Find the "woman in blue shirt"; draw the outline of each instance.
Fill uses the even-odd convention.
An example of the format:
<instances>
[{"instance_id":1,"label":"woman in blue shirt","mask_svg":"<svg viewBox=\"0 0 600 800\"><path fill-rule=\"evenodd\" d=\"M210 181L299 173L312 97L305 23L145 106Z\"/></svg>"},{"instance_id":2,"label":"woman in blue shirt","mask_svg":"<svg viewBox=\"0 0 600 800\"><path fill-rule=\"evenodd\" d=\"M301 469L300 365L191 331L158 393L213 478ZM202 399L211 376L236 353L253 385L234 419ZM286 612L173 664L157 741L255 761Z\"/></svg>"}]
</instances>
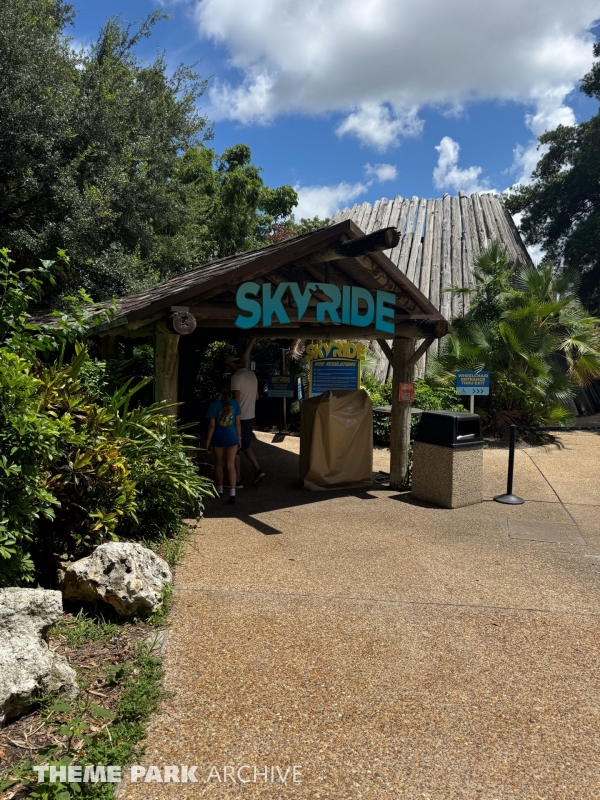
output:
<instances>
[{"instance_id":1,"label":"woman in blue shirt","mask_svg":"<svg viewBox=\"0 0 600 800\"><path fill-rule=\"evenodd\" d=\"M209 422L206 445L207 452L213 450L215 455L215 481L219 495L223 496L223 481L224 465L226 461L230 488L229 503L235 503L236 489L236 475L235 460L241 441L241 408L237 401L232 398L229 385L224 385L221 389L219 398L212 402L207 411Z\"/></svg>"}]
</instances>

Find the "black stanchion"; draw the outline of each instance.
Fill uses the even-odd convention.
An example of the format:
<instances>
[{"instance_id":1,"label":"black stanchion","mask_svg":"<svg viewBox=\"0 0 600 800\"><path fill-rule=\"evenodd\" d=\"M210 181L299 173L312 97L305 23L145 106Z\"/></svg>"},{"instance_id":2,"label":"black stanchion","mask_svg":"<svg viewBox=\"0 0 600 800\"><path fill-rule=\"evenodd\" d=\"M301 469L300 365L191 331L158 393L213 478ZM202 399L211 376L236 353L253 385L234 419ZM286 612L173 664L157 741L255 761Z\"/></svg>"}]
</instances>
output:
<instances>
[{"instance_id":1,"label":"black stanchion","mask_svg":"<svg viewBox=\"0 0 600 800\"><path fill-rule=\"evenodd\" d=\"M524 503L524 499L513 494L513 483L514 463L516 436L517 425L510 425L510 432L509 455L508 466L507 487L506 494L498 495L493 498L496 502L507 504L515 505Z\"/></svg>"}]
</instances>

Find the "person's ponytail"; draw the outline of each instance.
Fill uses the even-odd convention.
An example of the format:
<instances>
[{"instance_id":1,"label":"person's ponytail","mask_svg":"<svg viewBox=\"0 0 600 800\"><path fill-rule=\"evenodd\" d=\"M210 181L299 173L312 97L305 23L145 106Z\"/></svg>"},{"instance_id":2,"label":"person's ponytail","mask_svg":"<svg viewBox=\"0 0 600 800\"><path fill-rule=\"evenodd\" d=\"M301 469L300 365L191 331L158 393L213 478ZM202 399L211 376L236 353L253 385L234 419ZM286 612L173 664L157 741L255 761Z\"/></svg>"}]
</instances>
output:
<instances>
[{"instance_id":1,"label":"person's ponytail","mask_svg":"<svg viewBox=\"0 0 600 800\"><path fill-rule=\"evenodd\" d=\"M220 398L223 404L222 414L224 418L230 415L231 407L229 402L231 395L230 389L223 387L220 394Z\"/></svg>"}]
</instances>

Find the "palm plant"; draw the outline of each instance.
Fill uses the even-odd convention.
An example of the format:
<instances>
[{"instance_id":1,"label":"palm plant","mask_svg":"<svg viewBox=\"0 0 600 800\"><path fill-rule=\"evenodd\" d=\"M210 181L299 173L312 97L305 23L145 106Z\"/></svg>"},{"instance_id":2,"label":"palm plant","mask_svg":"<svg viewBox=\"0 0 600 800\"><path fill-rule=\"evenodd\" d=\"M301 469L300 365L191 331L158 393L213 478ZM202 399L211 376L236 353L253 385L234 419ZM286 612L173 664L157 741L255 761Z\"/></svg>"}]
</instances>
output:
<instances>
[{"instance_id":1,"label":"palm plant","mask_svg":"<svg viewBox=\"0 0 600 800\"><path fill-rule=\"evenodd\" d=\"M454 331L444 342L437 357L430 364L427 378L445 385L454 383L456 371L462 369L491 371L491 396L483 399L480 411L493 432L502 434L508 425L515 423L530 425L567 425L573 422L572 399L578 388L600 376L600 321L588 315L577 297L577 280L571 272L558 272L550 262L515 267L510 264L506 251L497 241L474 259L475 289L469 290L451 286L450 291L468 292L471 296L470 311L452 321Z\"/></svg>"}]
</instances>

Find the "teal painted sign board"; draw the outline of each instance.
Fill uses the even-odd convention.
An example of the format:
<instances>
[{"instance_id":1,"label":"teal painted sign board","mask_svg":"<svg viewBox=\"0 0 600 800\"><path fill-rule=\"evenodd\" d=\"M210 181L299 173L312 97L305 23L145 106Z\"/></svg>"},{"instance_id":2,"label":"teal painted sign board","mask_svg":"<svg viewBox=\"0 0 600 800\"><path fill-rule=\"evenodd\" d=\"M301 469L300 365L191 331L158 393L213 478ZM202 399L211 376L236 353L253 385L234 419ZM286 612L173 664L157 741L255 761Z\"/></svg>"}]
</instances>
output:
<instances>
[{"instance_id":1,"label":"teal painted sign board","mask_svg":"<svg viewBox=\"0 0 600 800\"><path fill-rule=\"evenodd\" d=\"M456 386L457 392L461 395L490 395L490 379L491 373L488 371L474 371L462 370L456 372Z\"/></svg>"},{"instance_id":2,"label":"teal painted sign board","mask_svg":"<svg viewBox=\"0 0 600 800\"><path fill-rule=\"evenodd\" d=\"M278 324L287 324L291 321L288 313L291 307L283 303L284 298L291 298L295 306L295 310L298 322L305 315L314 292L327 295L328 300L319 300L315 307L317 323L329 322L357 327L367 327L374 325L377 331L393 335L395 331L394 319L396 298L394 294L379 290L373 293L363 287L351 286L339 287L333 284L307 282L302 290L297 282L286 282L276 285L266 282L262 284L252 281L239 285L236 294L236 305L240 313L235 321L236 328L249 329L260 324L265 327L271 326L275 320Z\"/></svg>"},{"instance_id":3,"label":"teal painted sign board","mask_svg":"<svg viewBox=\"0 0 600 800\"><path fill-rule=\"evenodd\" d=\"M276 375L268 377L267 388L269 398L270 397L287 398L293 398L294 394L295 380L293 376L285 375Z\"/></svg>"},{"instance_id":4,"label":"teal painted sign board","mask_svg":"<svg viewBox=\"0 0 600 800\"><path fill-rule=\"evenodd\" d=\"M310 382L311 396L315 396L330 390L355 390L360 388L360 361L356 359L315 359L310 362L311 366L311 377Z\"/></svg>"}]
</instances>

